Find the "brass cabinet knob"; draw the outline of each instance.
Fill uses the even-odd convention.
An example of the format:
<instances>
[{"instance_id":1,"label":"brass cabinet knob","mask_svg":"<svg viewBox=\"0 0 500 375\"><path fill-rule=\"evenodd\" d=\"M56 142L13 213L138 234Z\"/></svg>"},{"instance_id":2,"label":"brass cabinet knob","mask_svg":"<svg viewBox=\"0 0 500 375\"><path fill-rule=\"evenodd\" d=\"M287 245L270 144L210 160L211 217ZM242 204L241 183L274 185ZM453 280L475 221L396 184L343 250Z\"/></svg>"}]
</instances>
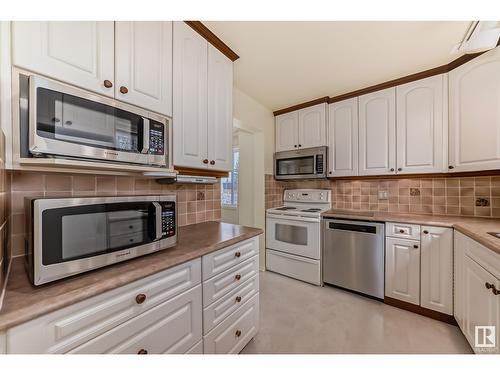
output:
<instances>
[{"instance_id":1,"label":"brass cabinet knob","mask_svg":"<svg viewBox=\"0 0 500 375\"><path fill-rule=\"evenodd\" d=\"M392 173L395 169L394 168L390 168L390 170Z\"/></svg>"},{"instance_id":2,"label":"brass cabinet knob","mask_svg":"<svg viewBox=\"0 0 500 375\"><path fill-rule=\"evenodd\" d=\"M113 85L111 81L109 80L104 80L103 85L104 83L104 87L109 88L111 88Z\"/></svg>"},{"instance_id":3,"label":"brass cabinet knob","mask_svg":"<svg viewBox=\"0 0 500 375\"><path fill-rule=\"evenodd\" d=\"M236 337L240 337L242 332L240 331L242 330L237 330L235 333Z\"/></svg>"},{"instance_id":4,"label":"brass cabinet knob","mask_svg":"<svg viewBox=\"0 0 500 375\"><path fill-rule=\"evenodd\" d=\"M237 303L241 302L241 298L242 300L241 296L237 296L235 300L237 301L235 302L239 302Z\"/></svg>"},{"instance_id":5,"label":"brass cabinet knob","mask_svg":"<svg viewBox=\"0 0 500 375\"><path fill-rule=\"evenodd\" d=\"M235 275L235 279L238 280L242 279L241 278L241 276L242 275L239 274Z\"/></svg>"},{"instance_id":6,"label":"brass cabinet knob","mask_svg":"<svg viewBox=\"0 0 500 375\"><path fill-rule=\"evenodd\" d=\"M400 228L399 233L405 233L405 232L402 228L401 230Z\"/></svg>"},{"instance_id":7,"label":"brass cabinet knob","mask_svg":"<svg viewBox=\"0 0 500 375\"><path fill-rule=\"evenodd\" d=\"M495 296L496 295L500 294L500 290L499 290L494 287L493 286L492 292Z\"/></svg>"},{"instance_id":8,"label":"brass cabinet knob","mask_svg":"<svg viewBox=\"0 0 500 375\"><path fill-rule=\"evenodd\" d=\"M303 146L301 145L300 143L298 146L299 148Z\"/></svg>"},{"instance_id":9,"label":"brass cabinet knob","mask_svg":"<svg viewBox=\"0 0 500 375\"><path fill-rule=\"evenodd\" d=\"M294 144L294 148L297 148L299 146L295 145Z\"/></svg>"},{"instance_id":10,"label":"brass cabinet knob","mask_svg":"<svg viewBox=\"0 0 500 375\"><path fill-rule=\"evenodd\" d=\"M451 169L454 169L454 166L451 165L447 168Z\"/></svg>"},{"instance_id":11,"label":"brass cabinet knob","mask_svg":"<svg viewBox=\"0 0 500 375\"><path fill-rule=\"evenodd\" d=\"M213 160L211 160L210 163L211 165L215 165L215 161Z\"/></svg>"},{"instance_id":12,"label":"brass cabinet knob","mask_svg":"<svg viewBox=\"0 0 500 375\"><path fill-rule=\"evenodd\" d=\"M146 295L141 293L136 296L136 302L137 304L141 304L145 302L146 298Z\"/></svg>"},{"instance_id":13,"label":"brass cabinet knob","mask_svg":"<svg viewBox=\"0 0 500 375\"><path fill-rule=\"evenodd\" d=\"M396 170L401 171L402 171L402 168L399 168Z\"/></svg>"},{"instance_id":14,"label":"brass cabinet knob","mask_svg":"<svg viewBox=\"0 0 500 375\"><path fill-rule=\"evenodd\" d=\"M430 233L426 230L424 230L423 232L424 234L428 234Z\"/></svg>"},{"instance_id":15,"label":"brass cabinet knob","mask_svg":"<svg viewBox=\"0 0 500 375\"><path fill-rule=\"evenodd\" d=\"M121 92L119 93L126 94L128 93L128 88L124 86L121 86L119 91Z\"/></svg>"},{"instance_id":16,"label":"brass cabinet knob","mask_svg":"<svg viewBox=\"0 0 500 375\"><path fill-rule=\"evenodd\" d=\"M494 285L490 283L486 282L485 285L486 288L489 289L493 289L494 287Z\"/></svg>"},{"instance_id":17,"label":"brass cabinet knob","mask_svg":"<svg viewBox=\"0 0 500 375\"><path fill-rule=\"evenodd\" d=\"M413 246L416 250L419 246L417 245L413 245Z\"/></svg>"},{"instance_id":18,"label":"brass cabinet knob","mask_svg":"<svg viewBox=\"0 0 500 375\"><path fill-rule=\"evenodd\" d=\"M148 351L144 349L140 349L137 354L141 355L144 354L148 354Z\"/></svg>"},{"instance_id":19,"label":"brass cabinet knob","mask_svg":"<svg viewBox=\"0 0 500 375\"><path fill-rule=\"evenodd\" d=\"M238 258L242 255L241 254L239 251L235 253L235 257L239 257Z\"/></svg>"},{"instance_id":20,"label":"brass cabinet knob","mask_svg":"<svg viewBox=\"0 0 500 375\"><path fill-rule=\"evenodd\" d=\"M204 164L208 164L208 159L204 159L203 162Z\"/></svg>"}]
</instances>

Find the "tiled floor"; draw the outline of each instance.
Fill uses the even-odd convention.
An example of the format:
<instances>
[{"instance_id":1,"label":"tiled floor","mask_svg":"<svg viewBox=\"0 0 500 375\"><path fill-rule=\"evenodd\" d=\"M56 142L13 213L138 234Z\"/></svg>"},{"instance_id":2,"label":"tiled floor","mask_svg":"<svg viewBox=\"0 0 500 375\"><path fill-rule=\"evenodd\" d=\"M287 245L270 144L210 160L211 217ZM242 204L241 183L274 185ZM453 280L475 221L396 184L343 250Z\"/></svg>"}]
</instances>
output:
<instances>
[{"instance_id":1,"label":"tiled floor","mask_svg":"<svg viewBox=\"0 0 500 375\"><path fill-rule=\"evenodd\" d=\"M275 353L443 353L468 353L472 352L465 338L457 327L384 304L377 301L331 287L317 287L270 272L260 272L260 301L261 323L259 333L244 349L242 353L270 354Z\"/></svg>"}]
</instances>

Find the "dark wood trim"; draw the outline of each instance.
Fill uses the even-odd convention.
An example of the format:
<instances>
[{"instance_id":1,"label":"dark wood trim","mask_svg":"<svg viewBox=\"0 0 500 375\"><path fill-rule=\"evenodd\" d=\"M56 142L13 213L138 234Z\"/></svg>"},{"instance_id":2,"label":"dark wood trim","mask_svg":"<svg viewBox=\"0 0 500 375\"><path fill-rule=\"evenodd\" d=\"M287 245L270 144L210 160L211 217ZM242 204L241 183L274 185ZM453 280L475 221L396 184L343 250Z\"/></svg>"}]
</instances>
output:
<instances>
[{"instance_id":1,"label":"dark wood trim","mask_svg":"<svg viewBox=\"0 0 500 375\"><path fill-rule=\"evenodd\" d=\"M273 112L275 116L311 106L315 104L323 103L325 98L327 98L327 103L333 103L363 95L385 89L393 87L418 80L440 74L446 73L471 60L483 54L484 52L463 55L447 64L437 67L402 77L364 88L333 97L325 97L299 104L286 108L278 110Z\"/></svg>"},{"instance_id":2,"label":"dark wood trim","mask_svg":"<svg viewBox=\"0 0 500 375\"><path fill-rule=\"evenodd\" d=\"M274 116L276 116L290 112L315 105L323 103L328 103L330 97L326 96L303 103L279 110L273 112Z\"/></svg>"},{"instance_id":3,"label":"dark wood trim","mask_svg":"<svg viewBox=\"0 0 500 375\"><path fill-rule=\"evenodd\" d=\"M384 303L389 305L419 314L437 320L453 325L458 326L458 325L455 319L452 315L448 315L443 313L432 310L416 305L389 297L386 296L384 299Z\"/></svg>"},{"instance_id":4,"label":"dark wood trim","mask_svg":"<svg viewBox=\"0 0 500 375\"><path fill-rule=\"evenodd\" d=\"M233 62L240 58L229 46L228 46L210 30L200 21L183 21L188 25L204 38L216 48Z\"/></svg>"},{"instance_id":5,"label":"dark wood trim","mask_svg":"<svg viewBox=\"0 0 500 375\"><path fill-rule=\"evenodd\" d=\"M230 172L218 171L211 170L205 169L200 169L190 168L180 167L174 166L174 168L179 174L186 175L200 176L211 177L218 177L216 178L224 177L228 177L229 173Z\"/></svg>"},{"instance_id":6,"label":"dark wood trim","mask_svg":"<svg viewBox=\"0 0 500 375\"><path fill-rule=\"evenodd\" d=\"M469 177L492 176L496 176L500 175L500 170L485 170L483 171L464 172L444 173L433 173L411 174L401 174L381 175L359 176L332 177L328 177L329 180L357 180L390 179L423 178L436 178L443 177L447 178L460 177Z\"/></svg>"}]
</instances>

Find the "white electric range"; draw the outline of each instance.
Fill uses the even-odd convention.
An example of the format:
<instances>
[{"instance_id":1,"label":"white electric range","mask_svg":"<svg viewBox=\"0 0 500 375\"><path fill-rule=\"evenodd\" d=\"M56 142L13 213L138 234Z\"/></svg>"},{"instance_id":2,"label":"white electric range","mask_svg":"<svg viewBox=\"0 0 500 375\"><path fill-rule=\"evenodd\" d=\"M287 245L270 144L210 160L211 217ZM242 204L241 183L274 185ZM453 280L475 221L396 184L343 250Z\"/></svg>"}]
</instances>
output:
<instances>
[{"instance_id":1,"label":"white electric range","mask_svg":"<svg viewBox=\"0 0 500 375\"><path fill-rule=\"evenodd\" d=\"M284 206L266 210L266 269L317 285L321 285L321 214L331 208L331 191L324 189L296 189L284 191Z\"/></svg>"}]
</instances>

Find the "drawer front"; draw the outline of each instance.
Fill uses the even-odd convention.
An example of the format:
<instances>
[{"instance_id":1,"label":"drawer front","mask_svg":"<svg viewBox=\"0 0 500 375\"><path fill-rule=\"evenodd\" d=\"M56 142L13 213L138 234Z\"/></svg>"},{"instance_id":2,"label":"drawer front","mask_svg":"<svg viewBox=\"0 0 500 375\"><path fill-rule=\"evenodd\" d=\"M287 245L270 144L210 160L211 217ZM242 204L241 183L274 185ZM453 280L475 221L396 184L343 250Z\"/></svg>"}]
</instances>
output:
<instances>
[{"instance_id":1,"label":"drawer front","mask_svg":"<svg viewBox=\"0 0 500 375\"><path fill-rule=\"evenodd\" d=\"M255 295L259 290L259 278L257 275L215 302L208 307L204 309L203 316L203 321L204 333L205 335Z\"/></svg>"},{"instance_id":2,"label":"drawer front","mask_svg":"<svg viewBox=\"0 0 500 375\"><path fill-rule=\"evenodd\" d=\"M203 340L200 340L200 341L187 351L185 354L203 354Z\"/></svg>"},{"instance_id":3,"label":"drawer front","mask_svg":"<svg viewBox=\"0 0 500 375\"><path fill-rule=\"evenodd\" d=\"M254 238L220 250L202 257L203 281L207 280L215 275L220 273L246 260L251 258L259 253L259 244L258 237L254 237Z\"/></svg>"},{"instance_id":4,"label":"drawer front","mask_svg":"<svg viewBox=\"0 0 500 375\"><path fill-rule=\"evenodd\" d=\"M385 227L386 229L386 236L394 237L398 238L409 239L420 240L420 229L421 231L420 225L407 224L399 223L386 223Z\"/></svg>"},{"instance_id":5,"label":"drawer front","mask_svg":"<svg viewBox=\"0 0 500 375\"><path fill-rule=\"evenodd\" d=\"M69 353L76 354L101 354L105 353L114 354L183 354L195 345L202 337L201 296L201 285L186 292L149 310L142 314L74 349Z\"/></svg>"},{"instance_id":6,"label":"drawer front","mask_svg":"<svg viewBox=\"0 0 500 375\"><path fill-rule=\"evenodd\" d=\"M180 294L201 283L201 261L199 257L198 259L182 264L135 282L54 312L9 330L7 336L9 352L16 353L63 353L111 329L159 304ZM145 301L139 304L137 299L142 293L145 297Z\"/></svg>"},{"instance_id":7,"label":"drawer front","mask_svg":"<svg viewBox=\"0 0 500 375\"><path fill-rule=\"evenodd\" d=\"M259 261L258 256L254 256L254 257L204 282L203 283L203 306L207 307L218 299L227 294L250 279L258 274Z\"/></svg>"},{"instance_id":8,"label":"drawer front","mask_svg":"<svg viewBox=\"0 0 500 375\"><path fill-rule=\"evenodd\" d=\"M239 353L245 346L256 334L259 328L259 294L257 293L252 299L245 304L213 330L209 334L204 337L204 354L230 354Z\"/></svg>"}]
</instances>

